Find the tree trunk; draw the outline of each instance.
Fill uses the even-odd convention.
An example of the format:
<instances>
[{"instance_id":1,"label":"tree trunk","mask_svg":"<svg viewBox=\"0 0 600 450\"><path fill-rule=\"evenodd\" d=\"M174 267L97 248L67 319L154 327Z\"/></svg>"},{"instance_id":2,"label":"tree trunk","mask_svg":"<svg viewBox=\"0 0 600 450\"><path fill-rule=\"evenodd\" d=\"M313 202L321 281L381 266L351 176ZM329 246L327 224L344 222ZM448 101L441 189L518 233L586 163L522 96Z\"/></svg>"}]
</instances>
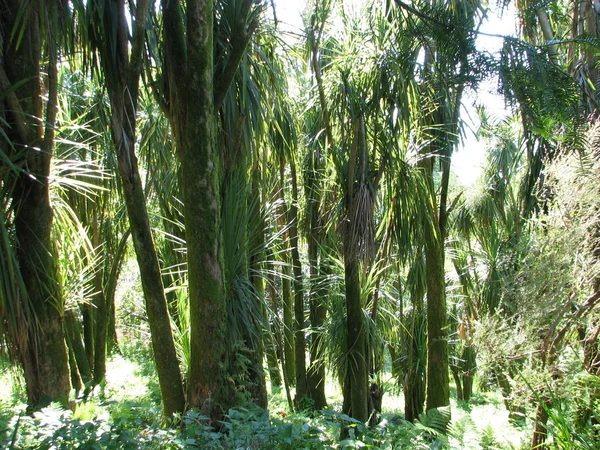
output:
<instances>
[{"instance_id":1,"label":"tree trunk","mask_svg":"<svg viewBox=\"0 0 600 450\"><path fill-rule=\"evenodd\" d=\"M95 293L93 299L95 307L95 328L96 334L95 338L94 361L94 384L99 385L104 382L106 371L106 354L107 332L107 325L108 319L105 295L102 283L102 273L99 269L94 276L94 285ZM100 243L95 243L96 246Z\"/></svg>"},{"instance_id":2,"label":"tree trunk","mask_svg":"<svg viewBox=\"0 0 600 450\"><path fill-rule=\"evenodd\" d=\"M268 290L271 310L275 318L272 325L270 325L269 317L265 318L269 325L266 331L267 357L269 376L271 384L271 391L273 394L277 393L281 390L282 382L278 361L278 350L281 355L283 343L278 317L277 319L279 306L277 300L276 277L276 268L272 251L268 250L267 259L269 264L268 279Z\"/></svg>"},{"instance_id":3,"label":"tree trunk","mask_svg":"<svg viewBox=\"0 0 600 450\"><path fill-rule=\"evenodd\" d=\"M293 327L294 327L293 314L293 303L291 287L291 269L286 256L282 270L282 298L283 320L283 343L283 369L292 385L295 385L296 380L295 361L295 347Z\"/></svg>"},{"instance_id":4,"label":"tree trunk","mask_svg":"<svg viewBox=\"0 0 600 450\"><path fill-rule=\"evenodd\" d=\"M94 342L94 337L95 333L94 328L93 311L93 305L86 303L78 305L81 311L83 326L83 338L84 346L88 362L89 367L93 370L94 362L95 361L94 354L95 347Z\"/></svg>"},{"instance_id":5,"label":"tree trunk","mask_svg":"<svg viewBox=\"0 0 600 450\"><path fill-rule=\"evenodd\" d=\"M427 376L427 393L426 410L449 405L449 383L447 322L446 309L444 258L443 250L439 227L435 224L434 233L429 238L425 248L426 260L427 306L427 339L428 343Z\"/></svg>"},{"instance_id":6,"label":"tree trunk","mask_svg":"<svg viewBox=\"0 0 600 450\"><path fill-rule=\"evenodd\" d=\"M288 211L289 232L292 260L293 276L294 298L294 327L295 345L294 349L295 353L296 393L295 403L297 408L299 407L303 397L307 396L308 392L307 380L306 357L305 325L304 294L302 271L299 249L298 226L298 200L297 177L295 166L293 159L290 163L291 168L292 186L292 203Z\"/></svg>"},{"instance_id":7,"label":"tree trunk","mask_svg":"<svg viewBox=\"0 0 600 450\"><path fill-rule=\"evenodd\" d=\"M17 175L13 198L15 231L18 244L16 254L26 292L22 293L29 303L36 321L28 323L26 342L19 343L18 355L23 368L29 405L34 408L43 407L53 401L57 401L68 407L70 386L68 361L62 324L63 302L57 276L51 233L53 218L49 197L49 183L50 163L53 150L57 95L57 45L49 38L47 49L48 98L46 107L45 130L41 122L44 110L40 83L41 79L42 37L39 30L40 13L38 3L30 5L27 15L22 16L23 39L18 40L11 37L22 3L9 1L3 8L0 24L4 58L0 61L0 91L5 93L2 101L6 103L8 134L15 147L23 152L23 166L27 172ZM21 86L13 92L12 85L22 82Z\"/></svg>"},{"instance_id":8,"label":"tree trunk","mask_svg":"<svg viewBox=\"0 0 600 450\"><path fill-rule=\"evenodd\" d=\"M548 433L547 424L549 417L547 408L550 408L550 404L543 401L538 404L536 411L535 423L531 446L531 450L543 450L548 449L548 445L545 445Z\"/></svg>"},{"instance_id":9,"label":"tree trunk","mask_svg":"<svg viewBox=\"0 0 600 450\"><path fill-rule=\"evenodd\" d=\"M355 252L347 242L344 249L345 286L347 318L347 371L348 390L350 395L350 416L364 423L368 420L368 389L365 326L361 300L360 273L360 264Z\"/></svg>"},{"instance_id":10,"label":"tree trunk","mask_svg":"<svg viewBox=\"0 0 600 450\"><path fill-rule=\"evenodd\" d=\"M426 320L423 313L423 297L417 294L413 296L413 310L411 314L410 322L405 328L404 348L407 353L404 365L404 376L403 385L405 401L405 419L413 423L424 410L426 385L426 359L424 353L426 346Z\"/></svg>"},{"instance_id":11,"label":"tree trunk","mask_svg":"<svg viewBox=\"0 0 600 450\"><path fill-rule=\"evenodd\" d=\"M266 409L268 405L265 374L263 366L265 343L267 343L267 352L272 340L272 336L269 329L265 330L258 329L255 343L248 342L248 346L253 350L250 356L251 364L249 368L250 379L252 387L251 397L254 403ZM249 271L248 270L250 280L259 299L265 299L265 285L263 277L262 279L264 254L263 250L264 244L264 231L265 225L261 217L255 218L252 221L258 220L259 224L256 233L251 239L250 246ZM250 198L260 198L259 176L257 176L259 172L256 166L253 171L253 175ZM264 318L265 312L263 305L256 305L262 312ZM260 215L260 209L258 204L253 213ZM265 333L270 333L266 337Z\"/></svg>"},{"instance_id":12,"label":"tree trunk","mask_svg":"<svg viewBox=\"0 0 600 450\"><path fill-rule=\"evenodd\" d=\"M284 240L284 250L282 254L282 266L281 270L282 274L281 280L282 288L283 338L283 365L284 377L291 385L295 385L296 378L295 363L295 351L293 313L293 304L291 288L291 279L292 275L290 265L289 232ZM281 155L279 168L280 176L279 197L281 204L280 218L286 217L290 220L292 219L290 209L286 204L283 189L285 185L285 159Z\"/></svg>"},{"instance_id":13,"label":"tree trunk","mask_svg":"<svg viewBox=\"0 0 600 450\"><path fill-rule=\"evenodd\" d=\"M310 366L307 372L307 379L310 398L314 401L313 407L318 411L326 407L327 403L325 393L325 367L323 359L322 339L322 330L326 317L326 309L323 303L324 299L320 292L317 291L316 284L318 275L317 244L316 240L313 235L310 239L309 246L310 276L310 309L309 314L312 331L312 339L310 347Z\"/></svg>"},{"instance_id":14,"label":"tree trunk","mask_svg":"<svg viewBox=\"0 0 600 450\"><path fill-rule=\"evenodd\" d=\"M137 3L135 24L130 58L128 57L129 51L128 28L124 3L118 3L118 14L112 19L118 22L111 25L117 30L116 56L110 43L104 41L100 49L102 66L111 104L111 131L117 154L118 166L133 241L138 263L150 329L155 362L159 380L165 415L170 416L177 412L183 412L185 404L180 370L172 334L170 319L167 308L160 268L151 232L150 223L135 150L136 111L138 94L138 86L141 69L144 34L147 13L149 5L147 1L142 0ZM120 71L116 71L112 64L115 57L119 60ZM102 22L103 27L110 25Z\"/></svg>"},{"instance_id":15,"label":"tree trunk","mask_svg":"<svg viewBox=\"0 0 600 450\"><path fill-rule=\"evenodd\" d=\"M225 377L226 349L226 305L221 254L219 174L221 163L215 144L215 131L216 121L213 82L214 59L213 36L214 5L212 1L191 0L187 2L186 18L184 22L180 2L163 0L162 4L166 47L166 62L170 87L170 122L176 138L177 151L182 170L185 233L187 242L188 286L190 309L190 334L191 354L188 385L188 403L213 419L220 420L229 403L229 394L226 390ZM182 28L186 22L187 34Z\"/></svg>"},{"instance_id":16,"label":"tree trunk","mask_svg":"<svg viewBox=\"0 0 600 450\"><path fill-rule=\"evenodd\" d=\"M476 369L476 352L474 346L468 346L464 348L462 357L463 361L462 366L462 393L464 401L469 402L471 398L473 391L473 386L474 376Z\"/></svg>"},{"instance_id":17,"label":"tree trunk","mask_svg":"<svg viewBox=\"0 0 600 450\"><path fill-rule=\"evenodd\" d=\"M84 346L81 340L81 335L78 322L72 310L67 310L65 313L64 323L66 339L72 352L76 362L79 374L83 383L86 394L90 387L92 379L92 373Z\"/></svg>"},{"instance_id":18,"label":"tree trunk","mask_svg":"<svg viewBox=\"0 0 600 450\"><path fill-rule=\"evenodd\" d=\"M108 322L107 327L107 353L110 354L115 351L119 352L118 340L116 330L116 321L115 298L117 283L121 272L125 254L130 235L130 230L126 230L121 237L116 250L113 256L110 271L105 281L105 292Z\"/></svg>"}]
</instances>

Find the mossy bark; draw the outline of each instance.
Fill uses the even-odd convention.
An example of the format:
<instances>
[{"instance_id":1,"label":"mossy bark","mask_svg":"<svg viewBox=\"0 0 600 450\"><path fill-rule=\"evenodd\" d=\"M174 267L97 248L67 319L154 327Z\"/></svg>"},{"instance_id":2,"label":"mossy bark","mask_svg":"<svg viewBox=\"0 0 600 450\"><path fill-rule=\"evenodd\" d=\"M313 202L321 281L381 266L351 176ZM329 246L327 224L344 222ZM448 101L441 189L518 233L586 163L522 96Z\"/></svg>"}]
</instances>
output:
<instances>
[{"instance_id":1,"label":"mossy bark","mask_svg":"<svg viewBox=\"0 0 600 450\"><path fill-rule=\"evenodd\" d=\"M215 118L213 80L213 21L214 17L213 2L209 0L194 0L187 2L186 14L187 32L184 33L181 6L177 1L163 1L164 29L166 44L166 60L171 87L170 95L171 103L170 121L176 138L177 152L182 168L185 231L187 244L188 286L190 309L190 335L191 355L188 379L188 404L215 419L220 419L228 406L228 393L224 391L226 352L225 342L226 310L220 242L220 206L219 183L220 160L215 143Z\"/></svg>"},{"instance_id":2,"label":"mossy bark","mask_svg":"<svg viewBox=\"0 0 600 450\"><path fill-rule=\"evenodd\" d=\"M17 243L16 253L25 289L22 296L27 298L35 319L27 324L17 348L17 354L23 367L29 406L35 408L42 407L55 400L68 407L70 386L68 361L62 324L63 302L61 296L61 288L57 280L56 266L51 235L53 215L49 197L49 173L54 141L54 128L56 116L57 86L57 47L50 36L45 42L40 33L41 14L38 3L30 4L22 24L23 35L17 48L15 39L11 37L22 3L18 1L9 1L4 5L0 24L2 43L0 66L0 91L5 93L2 100L7 114L6 121L9 127L5 130L16 148L22 151L22 167L27 171L16 175L13 199L15 228ZM45 114L46 128L41 122L44 115L44 103L40 86L42 73L41 62L43 52L48 61L46 69L48 90ZM22 83L17 89L13 90L13 84ZM41 51L44 45L48 45L46 52Z\"/></svg>"},{"instance_id":3,"label":"mossy bark","mask_svg":"<svg viewBox=\"0 0 600 450\"><path fill-rule=\"evenodd\" d=\"M444 255L439 227L435 222L434 227L434 234L430 235L425 250L426 262L427 308L427 391L426 410L449 405L449 369L447 323L447 316L445 286Z\"/></svg>"},{"instance_id":4,"label":"mossy bark","mask_svg":"<svg viewBox=\"0 0 600 450\"><path fill-rule=\"evenodd\" d=\"M404 375L403 386L405 401L405 419L413 423L424 410L426 394L426 366L427 362L424 353L426 346L426 318L423 312L424 307L422 295L415 295L413 298L413 308L408 321L404 330L404 345L406 356L403 363L404 367Z\"/></svg>"},{"instance_id":5,"label":"mossy bark","mask_svg":"<svg viewBox=\"0 0 600 450\"><path fill-rule=\"evenodd\" d=\"M347 243L344 250L345 285L347 320L346 326L347 338L347 379L348 386L345 395L350 395L350 416L364 423L368 420L368 388L366 346L366 333L361 302L360 269L359 260L355 257L356 253Z\"/></svg>"}]
</instances>

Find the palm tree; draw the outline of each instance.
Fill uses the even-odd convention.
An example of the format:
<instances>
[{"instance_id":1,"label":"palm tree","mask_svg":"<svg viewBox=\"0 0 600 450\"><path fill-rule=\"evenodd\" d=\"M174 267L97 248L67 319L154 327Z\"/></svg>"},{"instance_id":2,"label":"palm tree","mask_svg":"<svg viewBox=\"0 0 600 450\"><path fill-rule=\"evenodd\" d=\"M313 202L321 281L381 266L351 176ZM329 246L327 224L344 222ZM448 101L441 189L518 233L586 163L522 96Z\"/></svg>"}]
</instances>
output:
<instances>
[{"instance_id":1,"label":"palm tree","mask_svg":"<svg viewBox=\"0 0 600 450\"><path fill-rule=\"evenodd\" d=\"M18 283L10 288L11 304L8 309L12 322L8 338L25 376L29 406L36 408L43 406L54 400L68 406L70 386L67 358L62 325L64 303L56 270L56 261L51 237L53 218L49 192L49 173L54 144L54 130L57 112L58 78L57 62L61 39L62 16L58 4L7 2L4 6L0 26L3 58L0 67L0 90L3 94L3 115L2 120L3 152L19 166L8 164L13 170L3 172L2 185L3 194L12 197L12 206L4 205L5 223L14 228L12 252L5 244L6 255L13 281ZM47 101L42 97L41 80L47 87ZM10 230L4 226L5 238ZM18 263L20 276L15 272Z\"/></svg>"}]
</instances>

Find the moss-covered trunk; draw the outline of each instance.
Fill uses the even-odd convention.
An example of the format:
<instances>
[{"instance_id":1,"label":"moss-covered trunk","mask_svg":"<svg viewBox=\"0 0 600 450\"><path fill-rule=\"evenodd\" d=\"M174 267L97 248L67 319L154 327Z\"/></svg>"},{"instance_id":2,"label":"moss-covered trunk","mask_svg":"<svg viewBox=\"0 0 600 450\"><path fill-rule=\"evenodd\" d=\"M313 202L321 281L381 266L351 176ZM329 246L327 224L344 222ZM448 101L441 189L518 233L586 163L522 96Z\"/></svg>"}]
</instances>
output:
<instances>
[{"instance_id":1,"label":"moss-covered trunk","mask_svg":"<svg viewBox=\"0 0 600 450\"><path fill-rule=\"evenodd\" d=\"M404 361L404 377L403 386L405 401L405 419L413 423L424 410L426 391L426 319L424 313L423 296L417 295L413 297L413 308L404 330L404 348L406 353Z\"/></svg>"},{"instance_id":2,"label":"moss-covered trunk","mask_svg":"<svg viewBox=\"0 0 600 450\"><path fill-rule=\"evenodd\" d=\"M215 143L215 118L213 80L214 61L213 37L214 3L208 0L192 0L187 2L185 33L181 5L175 1L162 1L166 45L166 61L171 88L170 94L171 108L170 121L176 138L177 150L182 170L185 234L187 246L188 286L190 309L190 335L191 355L188 379L188 404L215 419L221 418L228 401L228 393L224 391L226 344L225 340L226 310L220 242L220 214L219 173L221 166Z\"/></svg>"},{"instance_id":3,"label":"moss-covered trunk","mask_svg":"<svg viewBox=\"0 0 600 450\"><path fill-rule=\"evenodd\" d=\"M365 423L368 419L368 388L365 327L361 299L360 270L360 263L356 256L357 252L346 242L344 249L345 289L347 320L346 324L347 342L347 373L346 378L348 385L345 395L350 395L350 416Z\"/></svg>"},{"instance_id":4,"label":"moss-covered trunk","mask_svg":"<svg viewBox=\"0 0 600 450\"><path fill-rule=\"evenodd\" d=\"M23 2L8 0L3 6L0 21L1 44L0 75L0 90L8 127L4 130L11 140L14 148L22 152L22 166L26 172L17 174L13 192L14 222L17 241L16 254L24 284L23 301L28 302L35 317L28 323L18 343L16 351L23 368L29 405L34 408L42 407L53 401L57 401L67 407L70 388L68 360L62 324L63 302L61 296L61 288L57 280L56 266L51 235L53 216L49 195L49 182L50 164L53 150L57 95L57 47L51 36L44 42L45 36L41 36L39 23L45 11L40 11L40 5L36 1L27 7L27 14L21 16L23 22L16 24ZM42 77L41 61L44 53L47 60L47 99L44 118L44 104L41 87ZM17 25L22 33L22 39L16 39L11 35ZM42 117L46 122L45 130L42 122Z\"/></svg>"},{"instance_id":5,"label":"moss-covered trunk","mask_svg":"<svg viewBox=\"0 0 600 450\"><path fill-rule=\"evenodd\" d=\"M446 299L445 290L445 280L443 242L438 224L434 223L434 232L429 235L425 248L426 266L427 300L427 395L426 406L427 410L438 407L450 405L449 392L449 372Z\"/></svg>"}]
</instances>

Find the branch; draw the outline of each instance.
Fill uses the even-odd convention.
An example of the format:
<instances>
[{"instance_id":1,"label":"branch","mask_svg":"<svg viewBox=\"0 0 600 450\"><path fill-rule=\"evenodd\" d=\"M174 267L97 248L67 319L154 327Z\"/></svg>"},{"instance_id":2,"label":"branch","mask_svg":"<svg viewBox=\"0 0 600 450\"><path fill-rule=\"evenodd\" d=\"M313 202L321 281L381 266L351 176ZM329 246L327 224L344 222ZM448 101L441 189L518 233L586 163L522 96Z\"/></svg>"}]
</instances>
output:
<instances>
[{"instance_id":1,"label":"branch","mask_svg":"<svg viewBox=\"0 0 600 450\"><path fill-rule=\"evenodd\" d=\"M0 91L4 95L6 104L11 111L14 117L13 125L22 143L31 142L32 140L32 135L31 131L27 126L26 114L24 113L19 100L15 92L15 88L10 81L6 73L2 64L0 64Z\"/></svg>"},{"instance_id":2,"label":"branch","mask_svg":"<svg viewBox=\"0 0 600 450\"><path fill-rule=\"evenodd\" d=\"M446 27L449 25L423 13L415 8L407 4L400 0L395 0L396 5L403 9L404 9L412 13L418 17L426 21L429 21L441 26Z\"/></svg>"},{"instance_id":3,"label":"branch","mask_svg":"<svg viewBox=\"0 0 600 450\"><path fill-rule=\"evenodd\" d=\"M126 82L129 89L132 100L134 104L132 105L134 110L137 103L139 80L142 68L145 33L145 28L149 6L149 0L138 0L135 12L135 26L133 32L133 38L130 62Z\"/></svg>"}]
</instances>

